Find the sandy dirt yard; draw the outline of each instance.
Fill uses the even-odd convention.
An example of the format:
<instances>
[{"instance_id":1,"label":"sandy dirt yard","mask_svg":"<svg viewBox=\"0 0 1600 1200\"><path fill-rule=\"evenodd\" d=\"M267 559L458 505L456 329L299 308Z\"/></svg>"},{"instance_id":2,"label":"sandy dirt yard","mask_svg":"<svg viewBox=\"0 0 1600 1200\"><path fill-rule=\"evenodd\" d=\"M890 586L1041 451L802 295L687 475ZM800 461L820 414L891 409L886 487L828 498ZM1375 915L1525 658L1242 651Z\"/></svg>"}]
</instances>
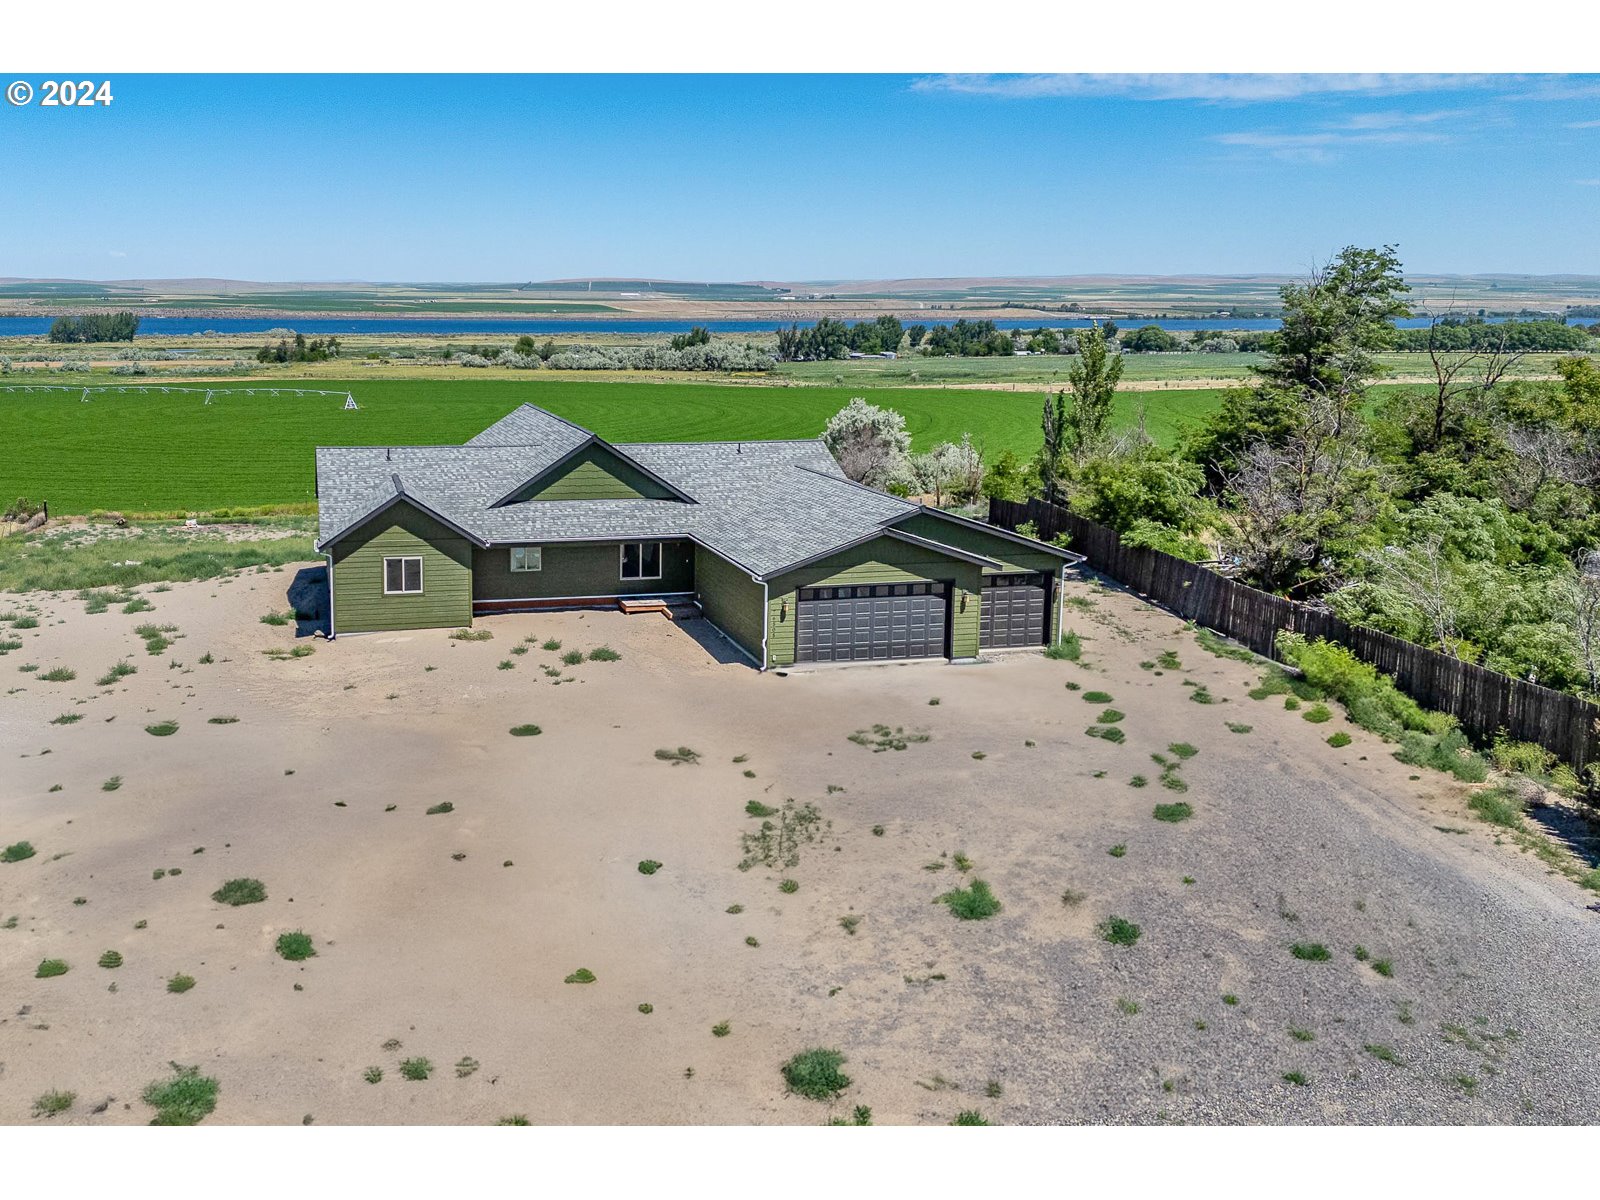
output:
<instances>
[{"instance_id":1,"label":"sandy dirt yard","mask_svg":"<svg viewBox=\"0 0 1600 1200\"><path fill-rule=\"evenodd\" d=\"M0 609L38 617L0 664L0 845L28 840L36 855L0 866L0 1118L22 1124L48 1089L77 1093L58 1123L144 1123L143 1086L186 1063L221 1081L213 1123L489 1123L516 1113L535 1123L818 1123L868 1105L876 1123L945 1123L969 1109L994 1122L1594 1122L1600 1115L1600 919L1578 888L1467 815L1459 784L1403 766L1371 735L1247 697L1260 671L1204 652L1175 618L1122 593L1075 582L1068 623L1087 638L1082 664L1021 653L974 665L929 664L757 674L704 624L597 611L483 619L491 641L453 641L447 630L321 639L259 618L286 609L293 568L141 592L154 611L89 613L74 595L0 597ZM819 814L793 865L741 867L750 801L779 809L789 798ZM832 1105L787 1094L779 1065L813 1045L839 1049L852 1084ZM988 920L961 921L936 897L975 878L988 881L1004 908ZM929 738L879 752L848 737L877 723ZM265 902L229 908L211 894L239 876L264 882ZM314 938L316 957L289 963L274 951L278 934L299 929ZM1097 931L1112 916L1139 925L1135 945L1111 945ZM151 655L135 626L173 624L172 645ZM605 645L622 658L563 666L560 654ZM1125 742L1085 735L1109 707ZM419 1056L434 1064L426 1081L402 1079L399 1062ZM1157 804L1190 804L1188 820L1154 820ZM654 755L682 745L701 757L677 766ZM1297 959L1293 944L1326 946L1326 961ZM34 978L45 958L65 960L67 974ZM119 661L137 671L97 685Z\"/></svg>"}]
</instances>

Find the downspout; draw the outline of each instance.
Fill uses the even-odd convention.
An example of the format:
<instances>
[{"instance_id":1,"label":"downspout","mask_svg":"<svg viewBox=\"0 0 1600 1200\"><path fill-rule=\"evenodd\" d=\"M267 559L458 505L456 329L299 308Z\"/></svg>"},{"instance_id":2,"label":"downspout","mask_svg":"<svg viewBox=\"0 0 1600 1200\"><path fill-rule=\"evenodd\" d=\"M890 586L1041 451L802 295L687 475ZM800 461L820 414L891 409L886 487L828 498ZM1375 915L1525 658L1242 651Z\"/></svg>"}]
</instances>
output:
<instances>
[{"instance_id":1,"label":"downspout","mask_svg":"<svg viewBox=\"0 0 1600 1200\"><path fill-rule=\"evenodd\" d=\"M336 636L335 626L334 585L334 566L331 552L324 552L327 560L328 578L329 608L327 641L333 641Z\"/></svg>"},{"instance_id":2,"label":"downspout","mask_svg":"<svg viewBox=\"0 0 1600 1200\"><path fill-rule=\"evenodd\" d=\"M1064 595L1068 563L1063 562L1059 572L1058 587L1058 603L1057 636L1052 643L1058 641L1065 635L1064 622Z\"/></svg>"},{"instance_id":3,"label":"downspout","mask_svg":"<svg viewBox=\"0 0 1600 1200\"><path fill-rule=\"evenodd\" d=\"M763 595L763 626L762 647L760 671L764 672L768 669L770 658L768 645L770 618L770 597L768 581L762 579Z\"/></svg>"}]
</instances>

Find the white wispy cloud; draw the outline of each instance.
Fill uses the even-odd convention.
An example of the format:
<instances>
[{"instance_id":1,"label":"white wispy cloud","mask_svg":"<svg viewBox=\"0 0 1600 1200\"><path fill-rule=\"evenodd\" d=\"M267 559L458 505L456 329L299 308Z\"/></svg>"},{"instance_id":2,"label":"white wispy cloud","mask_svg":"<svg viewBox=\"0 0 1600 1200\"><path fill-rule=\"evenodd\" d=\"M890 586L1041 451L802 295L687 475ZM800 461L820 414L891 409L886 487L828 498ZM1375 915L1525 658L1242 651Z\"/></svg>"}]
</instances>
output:
<instances>
[{"instance_id":1,"label":"white wispy cloud","mask_svg":"<svg viewBox=\"0 0 1600 1200\"><path fill-rule=\"evenodd\" d=\"M1592 178L1590 179L1580 179L1572 181L1579 186L1587 186L1600 187L1600 178Z\"/></svg>"},{"instance_id":2,"label":"white wispy cloud","mask_svg":"<svg viewBox=\"0 0 1600 1200\"><path fill-rule=\"evenodd\" d=\"M1600 128L1600 119L1590 120L1566 123L1565 127L1571 129L1577 129Z\"/></svg>"},{"instance_id":3,"label":"white wispy cloud","mask_svg":"<svg viewBox=\"0 0 1600 1200\"><path fill-rule=\"evenodd\" d=\"M1477 125L1488 119L1482 109L1442 109L1419 112L1391 110L1354 113L1335 121L1322 122L1307 130L1264 129L1227 132L1213 135L1210 140L1225 146L1265 153L1287 161L1321 163L1337 161L1347 149L1360 146L1395 146L1448 142L1466 127Z\"/></svg>"},{"instance_id":4,"label":"white wispy cloud","mask_svg":"<svg viewBox=\"0 0 1600 1200\"><path fill-rule=\"evenodd\" d=\"M119 250L109 250L108 255L114 258L122 258L126 257L126 252Z\"/></svg>"},{"instance_id":5,"label":"white wispy cloud","mask_svg":"<svg viewBox=\"0 0 1600 1200\"><path fill-rule=\"evenodd\" d=\"M1327 163L1337 161L1345 150L1357 146L1393 146L1444 142L1450 140L1447 134L1415 130L1377 130L1357 132L1324 129L1310 132L1242 131L1215 135L1212 140L1223 145L1265 153L1286 161L1310 163Z\"/></svg>"},{"instance_id":6,"label":"white wispy cloud","mask_svg":"<svg viewBox=\"0 0 1600 1200\"><path fill-rule=\"evenodd\" d=\"M1147 74L1083 74L1017 75L953 74L922 77L912 83L913 90L1024 99L1059 97L1118 98L1164 101L1184 100L1223 103L1258 103L1333 96L1379 96L1514 87L1528 77L1506 75L1387 73L1308 74L1281 73Z\"/></svg>"},{"instance_id":7,"label":"white wispy cloud","mask_svg":"<svg viewBox=\"0 0 1600 1200\"><path fill-rule=\"evenodd\" d=\"M1466 119L1476 115L1473 109L1448 109L1414 113L1401 111L1366 112L1354 114L1337 123L1326 125L1327 129L1358 131L1398 130L1413 126L1426 126Z\"/></svg>"}]
</instances>

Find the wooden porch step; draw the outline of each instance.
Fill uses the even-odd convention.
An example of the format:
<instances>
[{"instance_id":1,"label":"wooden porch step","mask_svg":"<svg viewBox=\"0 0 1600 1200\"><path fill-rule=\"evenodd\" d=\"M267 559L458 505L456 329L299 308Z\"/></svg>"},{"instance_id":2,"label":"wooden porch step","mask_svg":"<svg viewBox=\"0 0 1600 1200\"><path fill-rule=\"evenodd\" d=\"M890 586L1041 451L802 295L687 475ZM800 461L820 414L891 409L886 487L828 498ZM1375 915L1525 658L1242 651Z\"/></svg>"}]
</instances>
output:
<instances>
[{"instance_id":1,"label":"wooden porch step","mask_svg":"<svg viewBox=\"0 0 1600 1200\"><path fill-rule=\"evenodd\" d=\"M632 599L623 598L618 600L618 607L624 614L631 615L647 613L659 613L666 614L670 612L669 606L665 600L658 598Z\"/></svg>"}]
</instances>

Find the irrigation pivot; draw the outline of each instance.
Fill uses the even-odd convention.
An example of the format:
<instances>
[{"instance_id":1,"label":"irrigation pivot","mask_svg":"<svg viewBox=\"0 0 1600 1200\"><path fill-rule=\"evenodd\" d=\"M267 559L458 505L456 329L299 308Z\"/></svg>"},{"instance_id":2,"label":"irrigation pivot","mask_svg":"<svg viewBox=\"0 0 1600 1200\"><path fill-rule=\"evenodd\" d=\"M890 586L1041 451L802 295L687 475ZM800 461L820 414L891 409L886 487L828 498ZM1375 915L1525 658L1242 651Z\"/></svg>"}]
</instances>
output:
<instances>
[{"instance_id":1,"label":"irrigation pivot","mask_svg":"<svg viewBox=\"0 0 1600 1200\"><path fill-rule=\"evenodd\" d=\"M343 407L348 410L359 409L350 391L275 387L254 387L242 389L198 388L192 387L146 384L140 385L107 385L95 386L28 384L0 384L0 392L21 393L56 391L80 393L80 402L89 403L91 393L144 394L192 394L204 396L203 404L210 405L214 396L223 397L238 394L253 396L259 393L272 396L283 395L299 397L312 396L342 397L345 402Z\"/></svg>"}]
</instances>

